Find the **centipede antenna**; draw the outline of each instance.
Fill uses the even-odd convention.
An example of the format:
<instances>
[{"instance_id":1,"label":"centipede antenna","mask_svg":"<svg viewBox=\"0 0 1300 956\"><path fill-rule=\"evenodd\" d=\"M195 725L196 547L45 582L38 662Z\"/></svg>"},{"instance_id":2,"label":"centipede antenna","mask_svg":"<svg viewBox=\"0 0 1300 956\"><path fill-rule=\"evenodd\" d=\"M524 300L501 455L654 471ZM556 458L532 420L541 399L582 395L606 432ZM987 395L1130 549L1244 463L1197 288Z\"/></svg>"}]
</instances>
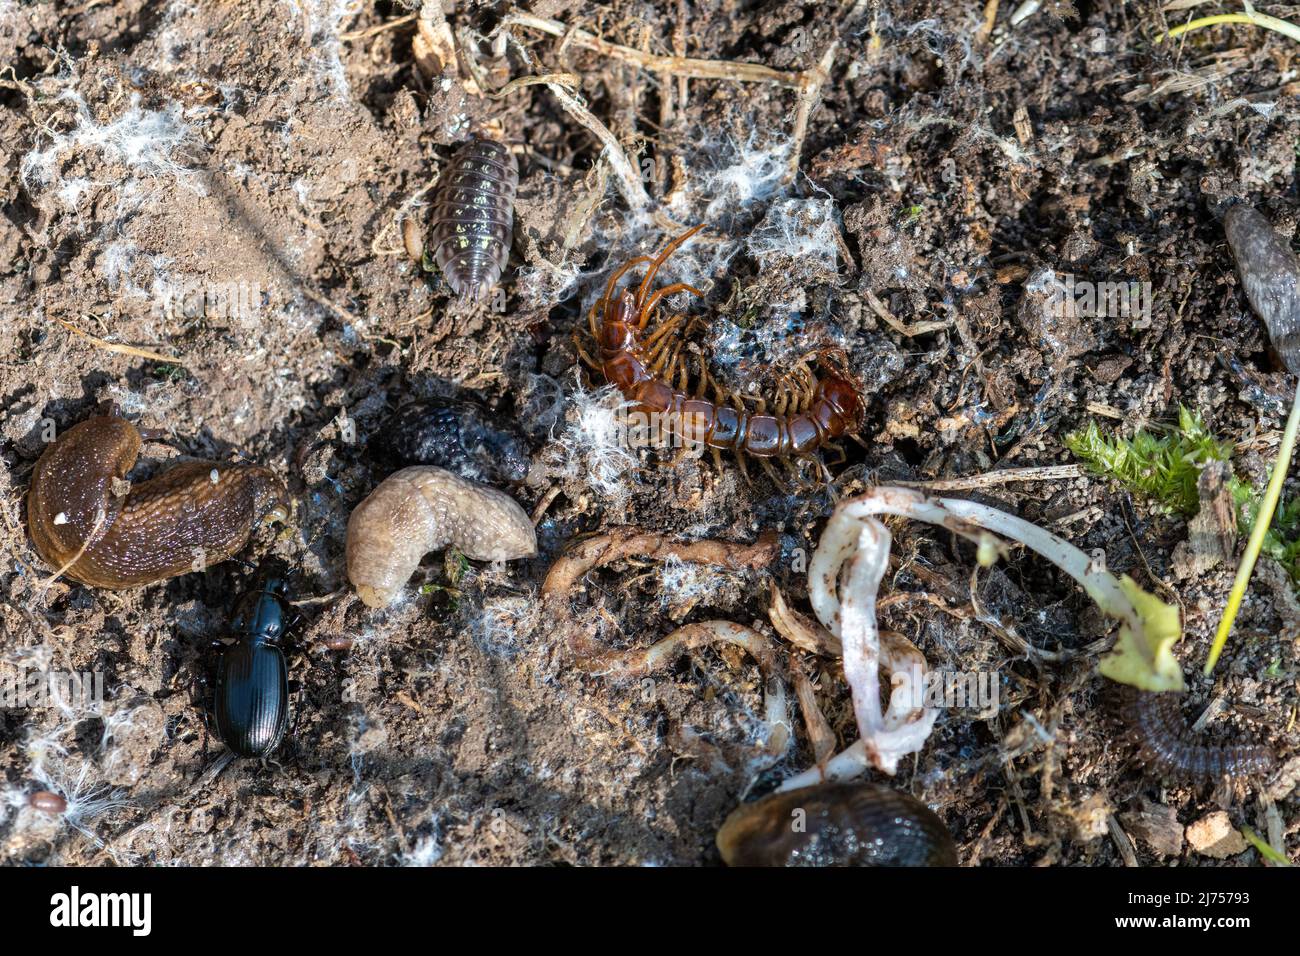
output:
<instances>
[{"instance_id":1,"label":"centipede antenna","mask_svg":"<svg viewBox=\"0 0 1300 956\"><path fill-rule=\"evenodd\" d=\"M613 273L607 284L604 298L599 301L608 301L622 276L629 270L639 264L653 261L652 256L644 255L633 258Z\"/></svg>"},{"instance_id":2,"label":"centipede antenna","mask_svg":"<svg viewBox=\"0 0 1300 956\"><path fill-rule=\"evenodd\" d=\"M649 287L658 270L667 259L684 243L695 234L705 228L705 224L701 223L670 242L658 255L651 264L638 289L636 299L638 309L642 308Z\"/></svg>"},{"instance_id":3,"label":"centipede antenna","mask_svg":"<svg viewBox=\"0 0 1300 956\"><path fill-rule=\"evenodd\" d=\"M663 298L681 291L688 291L703 299L705 293L686 283L676 283L655 291L640 310L641 314L639 328L645 328L655 308Z\"/></svg>"}]
</instances>

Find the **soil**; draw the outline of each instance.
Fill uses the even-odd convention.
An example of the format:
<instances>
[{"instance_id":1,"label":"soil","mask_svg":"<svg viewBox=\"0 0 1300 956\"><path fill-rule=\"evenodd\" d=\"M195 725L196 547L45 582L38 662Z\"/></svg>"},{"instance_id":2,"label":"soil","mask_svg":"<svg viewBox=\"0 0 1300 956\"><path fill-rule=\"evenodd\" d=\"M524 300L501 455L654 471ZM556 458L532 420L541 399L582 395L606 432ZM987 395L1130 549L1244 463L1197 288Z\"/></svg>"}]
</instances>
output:
<instances>
[{"instance_id":1,"label":"soil","mask_svg":"<svg viewBox=\"0 0 1300 956\"><path fill-rule=\"evenodd\" d=\"M600 4L542 0L530 12L643 52L812 71L838 33L835 57L799 144L797 92L776 82L676 78L518 23L507 46L491 42L509 4L448 5L461 62L429 73L408 8L337 1L0 3L0 282L0 622L5 666L105 674L102 705L0 710L0 859L38 864L719 864L713 834L732 808L814 762L803 725L776 766L762 766L764 675L742 651L695 649L646 681L618 681L575 665L583 641L644 648L683 622L725 618L775 635L765 618L770 580L807 613L804 567L834 502L869 482L932 481L1072 461L1062 437L1094 418L1119 433L1175 420L1181 403L1239 446L1237 473L1263 483L1292 386L1240 291L1219 218L1226 200L1250 200L1287 236L1297 225L1297 46L1285 37L1247 27L1210 27L1158 45L1151 39L1186 15L1115 2L1051 2L1016 26L1004 1L988 34L982 4L919 0L851 5L681 0ZM886 578L882 623L909 636L935 668L996 673L998 707L945 712L923 750L890 780L932 806L955 836L962 863L992 865L1260 865L1253 847L1219 859L1192 848L1181 829L1217 811L1300 854L1300 801L1287 779L1231 791L1150 779L1110 718L1096 660L1113 628L1071 581L1019 550L972 582L973 548L927 526L892 523L897 568ZM258 461L284 477L299 503L292 526L262 532L241 558L287 565L298 616L288 640L297 717L274 760L223 763L204 700L235 598L254 574L238 561L134 591L92 590L51 576L25 535L25 489L47 434L84 419L103 400L176 445L149 445L133 480L180 456ZM861 444L847 443L835 485L712 459L611 461L592 425L609 404L576 348L593 351L585 314L615 267L701 220L710 226L663 273L702 288L693 340L724 387L767 395L778 371L817 345L843 345L869 400ZM494 568L430 556L398 606L372 612L350 593L342 562L347 515L392 467L366 442L403 401L441 395L478 397L526 431L534 452L530 480L511 491L529 512L545 500L537 558ZM1189 721L1218 701L1209 739L1262 738L1285 760L1296 756L1298 606L1284 573L1265 560L1214 677L1199 675L1233 573L1229 564L1191 574L1174 556L1188 522L1088 474L959 491L1044 525L1182 608ZM513 247L497 308L460 306L406 250L402 220L427 228L431 187L457 144L476 130L515 144L521 171ZM575 537L623 526L746 543L777 530L782 558L757 572L624 561L590 574L560 614L544 611L537 592L548 568ZM1085 281L1150 283L1150 314L1062 318L1042 309L1032 278L1044 268ZM650 202L635 209L600 143L544 84L522 85L493 97L511 78L574 73L585 107L618 138ZM841 748L857 736L840 662L779 644L783 667L800 658ZM75 798L63 817L27 804L40 789ZM1260 11L1295 19L1298 8L1266 4Z\"/></svg>"}]
</instances>

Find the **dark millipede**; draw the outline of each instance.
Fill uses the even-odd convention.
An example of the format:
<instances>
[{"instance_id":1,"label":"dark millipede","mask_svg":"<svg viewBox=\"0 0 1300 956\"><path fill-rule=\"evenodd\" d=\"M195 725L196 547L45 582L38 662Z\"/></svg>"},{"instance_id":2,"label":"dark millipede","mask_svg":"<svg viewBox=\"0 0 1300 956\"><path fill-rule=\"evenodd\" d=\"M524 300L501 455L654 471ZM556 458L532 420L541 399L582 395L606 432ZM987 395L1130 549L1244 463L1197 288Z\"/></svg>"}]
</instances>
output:
<instances>
[{"instance_id":1,"label":"dark millipede","mask_svg":"<svg viewBox=\"0 0 1300 956\"><path fill-rule=\"evenodd\" d=\"M1128 727L1129 737L1137 747L1139 760L1162 776L1209 780L1227 777L1233 780L1260 776L1272 768L1276 758L1268 746L1257 744L1212 745L1200 742L1191 735L1182 713L1180 693L1136 691L1126 689L1120 693L1119 704L1120 712Z\"/></svg>"},{"instance_id":2,"label":"dark millipede","mask_svg":"<svg viewBox=\"0 0 1300 956\"><path fill-rule=\"evenodd\" d=\"M477 301L499 281L507 262L511 243L514 201L518 184L518 167L514 157L504 144L475 137L455 152L443 174L433 212L432 246L434 260L456 296L463 300Z\"/></svg>"}]
</instances>

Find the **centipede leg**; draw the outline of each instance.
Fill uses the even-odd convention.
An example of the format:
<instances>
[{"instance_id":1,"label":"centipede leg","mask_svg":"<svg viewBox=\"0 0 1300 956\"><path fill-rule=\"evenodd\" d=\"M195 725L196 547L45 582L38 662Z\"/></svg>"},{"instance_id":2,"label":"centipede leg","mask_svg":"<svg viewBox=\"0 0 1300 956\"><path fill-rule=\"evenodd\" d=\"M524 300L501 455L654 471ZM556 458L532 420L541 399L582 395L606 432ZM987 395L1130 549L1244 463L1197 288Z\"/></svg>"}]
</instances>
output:
<instances>
[{"instance_id":1,"label":"centipede leg","mask_svg":"<svg viewBox=\"0 0 1300 956\"><path fill-rule=\"evenodd\" d=\"M618 282L627 271L642 263L652 262L654 260L649 256L639 256L630 260L613 273L607 284L605 295L603 301L608 301L612 295L614 289Z\"/></svg>"},{"instance_id":2,"label":"centipede leg","mask_svg":"<svg viewBox=\"0 0 1300 956\"><path fill-rule=\"evenodd\" d=\"M847 460L847 454L842 445L834 442L827 442L823 447L824 449L835 452L837 456L832 463L838 466L844 464Z\"/></svg>"},{"instance_id":3,"label":"centipede leg","mask_svg":"<svg viewBox=\"0 0 1300 956\"><path fill-rule=\"evenodd\" d=\"M602 366L588 355L581 344L579 336L575 332L573 338L575 350L580 360L590 368L596 371L601 370Z\"/></svg>"},{"instance_id":4,"label":"centipede leg","mask_svg":"<svg viewBox=\"0 0 1300 956\"><path fill-rule=\"evenodd\" d=\"M736 449L736 458L744 481L747 487L752 487L753 483L745 463L745 454L740 449Z\"/></svg>"},{"instance_id":5,"label":"centipede leg","mask_svg":"<svg viewBox=\"0 0 1300 956\"><path fill-rule=\"evenodd\" d=\"M671 318L658 327L641 345L642 351L647 361L651 358L662 345L679 327L683 317L679 315Z\"/></svg>"},{"instance_id":6,"label":"centipede leg","mask_svg":"<svg viewBox=\"0 0 1300 956\"><path fill-rule=\"evenodd\" d=\"M769 459L760 457L759 462L761 466L774 486L783 493L787 493L791 490L789 485L783 480Z\"/></svg>"},{"instance_id":7,"label":"centipede leg","mask_svg":"<svg viewBox=\"0 0 1300 956\"><path fill-rule=\"evenodd\" d=\"M645 302L647 292L655 276L662 265L678 248L692 236L703 228L705 224L700 224L689 230L669 243L655 258L648 269L638 289L636 296L636 301L639 307Z\"/></svg>"},{"instance_id":8,"label":"centipede leg","mask_svg":"<svg viewBox=\"0 0 1300 956\"><path fill-rule=\"evenodd\" d=\"M805 363L800 365L800 376L803 382L802 392L800 396L797 412L802 412L811 408L815 401L817 381L812 371Z\"/></svg>"},{"instance_id":9,"label":"centipede leg","mask_svg":"<svg viewBox=\"0 0 1300 956\"><path fill-rule=\"evenodd\" d=\"M833 476L826 464L819 456L816 463L821 472L827 491L832 503L836 503L840 500L836 490Z\"/></svg>"},{"instance_id":10,"label":"centipede leg","mask_svg":"<svg viewBox=\"0 0 1300 956\"><path fill-rule=\"evenodd\" d=\"M683 357L678 365L677 372L678 381L677 389L685 393L689 393L689 386L690 382L689 371L689 364Z\"/></svg>"}]
</instances>

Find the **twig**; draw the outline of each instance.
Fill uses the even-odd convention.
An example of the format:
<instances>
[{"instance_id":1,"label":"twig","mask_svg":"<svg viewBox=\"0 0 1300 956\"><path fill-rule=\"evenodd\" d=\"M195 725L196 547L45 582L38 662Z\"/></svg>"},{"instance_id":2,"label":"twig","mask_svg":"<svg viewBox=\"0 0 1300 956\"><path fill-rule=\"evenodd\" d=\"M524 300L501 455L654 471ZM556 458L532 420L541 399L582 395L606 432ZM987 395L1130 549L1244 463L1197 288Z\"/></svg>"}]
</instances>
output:
<instances>
[{"instance_id":1,"label":"twig","mask_svg":"<svg viewBox=\"0 0 1300 956\"><path fill-rule=\"evenodd\" d=\"M614 171L625 200L635 214L644 215L653 206L641 177L628 159L614 134L586 108L579 98L559 83L548 78L544 81L549 90L554 94L566 111L591 132L604 146L603 155L609 162ZM543 75L531 54L512 32L506 35L529 69L539 75Z\"/></svg>"},{"instance_id":2,"label":"twig","mask_svg":"<svg viewBox=\"0 0 1300 956\"><path fill-rule=\"evenodd\" d=\"M983 22L976 34L976 43L983 44L987 42L995 27L995 23L1001 0L987 0L984 11Z\"/></svg>"},{"instance_id":3,"label":"twig","mask_svg":"<svg viewBox=\"0 0 1300 956\"><path fill-rule=\"evenodd\" d=\"M516 25L563 39L564 44L591 50L610 57L634 63L650 72L661 72L689 78L728 80L738 82L769 82L795 89L804 89L808 82L805 72L781 71L759 64L729 61L707 60L678 56L658 55L606 41L582 29L568 26L561 22L522 12L517 12L506 16L493 34Z\"/></svg>"},{"instance_id":4,"label":"twig","mask_svg":"<svg viewBox=\"0 0 1300 956\"><path fill-rule=\"evenodd\" d=\"M380 248L380 243L397 224L404 221L408 213L429 191L435 187L440 178L439 174L435 173L431 181L411 195L400 204L391 222L385 225L376 235L371 245L371 253L377 255L394 255L401 254L406 251L404 247L388 247Z\"/></svg>"},{"instance_id":5,"label":"twig","mask_svg":"<svg viewBox=\"0 0 1300 956\"><path fill-rule=\"evenodd\" d=\"M1122 858L1126 867L1138 867L1138 862L1132 841L1122 827L1114 813L1108 813L1107 818L1107 827L1111 838Z\"/></svg>"},{"instance_id":6,"label":"twig","mask_svg":"<svg viewBox=\"0 0 1300 956\"><path fill-rule=\"evenodd\" d=\"M413 22L417 19L417 14L413 13L361 30L339 34L339 40L346 41L369 38Z\"/></svg>"},{"instance_id":7,"label":"twig","mask_svg":"<svg viewBox=\"0 0 1300 956\"><path fill-rule=\"evenodd\" d=\"M801 84L788 162L788 168L783 180L784 184L793 181L799 170L803 142L806 136L809 117L820 96L822 87L828 78L838 47L838 39L831 42L814 68L801 75L805 81Z\"/></svg>"},{"instance_id":8,"label":"twig","mask_svg":"<svg viewBox=\"0 0 1300 956\"><path fill-rule=\"evenodd\" d=\"M624 558L639 557L655 560L674 558L680 561L724 567L730 570L756 569L768 566L778 553L778 543L774 533L766 533L753 545L714 540L678 541L668 536L628 527L610 529L607 533L580 540L569 546L548 572L541 588L542 597L549 599L564 599L587 572Z\"/></svg>"},{"instance_id":9,"label":"twig","mask_svg":"<svg viewBox=\"0 0 1300 956\"><path fill-rule=\"evenodd\" d=\"M1012 482L1065 480L1083 477L1082 469L1076 464L1000 469L962 478L915 482L901 481L895 483L901 486L936 491L949 491L978 489Z\"/></svg>"},{"instance_id":10,"label":"twig","mask_svg":"<svg viewBox=\"0 0 1300 956\"><path fill-rule=\"evenodd\" d=\"M55 318L54 320L71 332L86 339L96 347L121 354L125 354L161 362L189 367L189 363L184 359L166 355L150 350L122 344L112 343L88 333L61 319Z\"/></svg>"},{"instance_id":11,"label":"twig","mask_svg":"<svg viewBox=\"0 0 1300 956\"><path fill-rule=\"evenodd\" d=\"M563 72L550 74L519 77L509 82L497 92L488 92L489 96L494 99L502 99L519 88L533 85L559 83L576 89L581 79L576 74Z\"/></svg>"},{"instance_id":12,"label":"twig","mask_svg":"<svg viewBox=\"0 0 1300 956\"><path fill-rule=\"evenodd\" d=\"M893 329L906 337L912 337L951 327L953 323L953 319L921 321L912 323L905 323L894 315L871 290L867 290L864 297L868 305L874 313Z\"/></svg>"}]
</instances>

